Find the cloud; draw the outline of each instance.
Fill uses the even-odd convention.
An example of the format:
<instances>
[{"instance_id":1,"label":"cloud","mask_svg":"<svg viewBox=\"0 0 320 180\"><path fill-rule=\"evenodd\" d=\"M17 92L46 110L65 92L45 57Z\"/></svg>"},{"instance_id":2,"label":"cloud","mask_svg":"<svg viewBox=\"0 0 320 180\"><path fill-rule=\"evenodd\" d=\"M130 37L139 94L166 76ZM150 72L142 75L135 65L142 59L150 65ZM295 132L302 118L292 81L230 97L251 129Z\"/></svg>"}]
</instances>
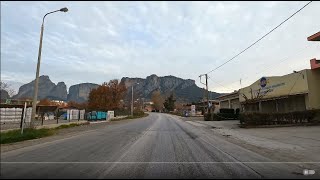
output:
<instances>
[{"instance_id":1,"label":"cloud","mask_svg":"<svg viewBox=\"0 0 320 180\"><path fill-rule=\"evenodd\" d=\"M211 70L220 65L259 38L305 4L305 2L169 2L162 2L18 2L1 2L1 76L26 83L31 81L34 77L38 53L40 29L43 15L48 12L66 6L70 10L66 13L50 14L46 19L44 32L41 67L40 74L45 74L57 81L65 81L68 86L82 82L102 83L111 79L125 76L134 77L145 77L151 74L156 74L160 76L172 75L187 79L194 79L201 88L198 76ZM228 64L208 75L213 78L209 82L209 89L220 92L228 92L241 87L239 81L242 77L242 86L249 85L262 75L281 75L297 70L309 67L309 59L320 56L319 45L305 39L319 30L320 25L314 23L319 14L320 2L312 2L311 4L256 45ZM290 60L279 62L289 56Z\"/></svg>"}]
</instances>

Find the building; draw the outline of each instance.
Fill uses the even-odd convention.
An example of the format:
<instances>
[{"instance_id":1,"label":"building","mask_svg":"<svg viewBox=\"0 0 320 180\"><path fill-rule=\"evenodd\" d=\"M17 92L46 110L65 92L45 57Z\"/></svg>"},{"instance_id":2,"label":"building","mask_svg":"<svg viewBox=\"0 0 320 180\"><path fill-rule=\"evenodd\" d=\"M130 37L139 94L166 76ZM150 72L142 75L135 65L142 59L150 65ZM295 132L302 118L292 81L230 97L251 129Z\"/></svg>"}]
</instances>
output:
<instances>
[{"instance_id":1,"label":"building","mask_svg":"<svg viewBox=\"0 0 320 180\"><path fill-rule=\"evenodd\" d=\"M234 92L223 95L216 98L219 102L220 108L236 109L240 108L239 95L239 91L234 91Z\"/></svg>"},{"instance_id":2,"label":"building","mask_svg":"<svg viewBox=\"0 0 320 180\"><path fill-rule=\"evenodd\" d=\"M153 102L149 101L143 103L144 109L145 111L149 111L150 112L154 109L153 106Z\"/></svg>"},{"instance_id":3,"label":"building","mask_svg":"<svg viewBox=\"0 0 320 180\"><path fill-rule=\"evenodd\" d=\"M320 41L320 31L312 35L307 38L308 41Z\"/></svg>"},{"instance_id":4,"label":"building","mask_svg":"<svg viewBox=\"0 0 320 180\"><path fill-rule=\"evenodd\" d=\"M319 60L314 59L310 60L311 69L306 69L299 71L295 71L292 73L283 76L279 76L263 77L259 79L248 87L243 88L239 90L239 99L241 106L241 110L245 112L263 112L267 113L272 112L287 112L308 110L315 109L320 109L320 71Z\"/></svg>"},{"instance_id":5,"label":"building","mask_svg":"<svg viewBox=\"0 0 320 180\"><path fill-rule=\"evenodd\" d=\"M68 103L64 101L60 100L51 100L51 102L60 106L64 106L63 107L68 105Z\"/></svg>"},{"instance_id":6,"label":"building","mask_svg":"<svg viewBox=\"0 0 320 180\"><path fill-rule=\"evenodd\" d=\"M205 114L203 113L207 112L208 108L208 101L210 105L210 106L214 106L214 113L218 108L219 110L219 101L215 99L209 99L209 101L205 100L207 99L203 99L197 103L192 104L195 105L196 109L196 114L198 114L201 110L201 114ZM191 104L189 104L190 108L191 111Z\"/></svg>"},{"instance_id":7,"label":"building","mask_svg":"<svg viewBox=\"0 0 320 180\"><path fill-rule=\"evenodd\" d=\"M24 105L25 102L27 105L27 106L32 105L33 100L31 99L6 99L6 100L5 104L18 105ZM37 103L39 102L38 100Z\"/></svg>"}]
</instances>

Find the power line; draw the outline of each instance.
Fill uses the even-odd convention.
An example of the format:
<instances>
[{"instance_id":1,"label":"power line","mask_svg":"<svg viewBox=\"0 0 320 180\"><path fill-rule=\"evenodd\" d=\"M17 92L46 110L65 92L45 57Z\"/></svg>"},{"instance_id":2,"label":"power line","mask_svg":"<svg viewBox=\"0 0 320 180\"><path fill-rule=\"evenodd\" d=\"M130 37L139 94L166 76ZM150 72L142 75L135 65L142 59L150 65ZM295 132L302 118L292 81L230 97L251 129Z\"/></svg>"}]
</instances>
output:
<instances>
[{"instance_id":1,"label":"power line","mask_svg":"<svg viewBox=\"0 0 320 180\"><path fill-rule=\"evenodd\" d=\"M210 77L207 78L209 79L213 82L217 84L226 89L233 91L232 89L228 88L220 83L216 81L215 81Z\"/></svg>"},{"instance_id":2,"label":"power line","mask_svg":"<svg viewBox=\"0 0 320 180\"><path fill-rule=\"evenodd\" d=\"M285 58L279 61L276 61L279 63L274 63L276 64L270 66L266 68L261 71L256 72L254 75L255 77L259 74L264 73L269 70L272 69L274 70L272 71L273 73L275 69L279 69L279 66L278 65L286 61L292 59L290 58L294 57L299 54L303 52L305 52L303 51L309 47L309 45L308 45L303 48L299 50L293 52L297 52L295 54L291 54L291 56ZM241 80L245 80L249 78L248 75L243 77L242 76ZM237 81L233 81L232 83L229 84L235 84L233 83L238 82L238 80Z\"/></svg>"},{"instance_id":3,"label":"power line","mask_svg":"<svg viewBox=\"0 0 320 180\"><path fill-rule=\"evenodd\" d=\"M303 48L299 50L293 51L296 52L296 53L290 55L290 56L278 61L277 62L277 63L270 65L266 68L261 71L256 72L254 75L254 76L258 76L257 75L265 72L271 69L276 70L273 68L277 67L279 68L275 68L277 69L280 68L277 66L280 64L305 51L302 51L306 49L310 46L308 45ZM213 81L210 76L209 78L208 76L208 79L210 79L214 82L220 85L220 86L225 88L231 90L230 88L226 88L226 86L223 86L222 83L218 83L217 81ZM241 77L241 81L245 80L249 78L248 74L247 76ZM237 82L239 82L239 80L235 80L237 81L233 81L230 83L228 83L229 84L233 84ZM226 84L227 84L227 83L224 83Z\"/></svg>"},{"instance_id":4,"label":"power line","mask_svg":"<svg viewBox=\"0 0 320 180\"><path fill-rule=\"evenodd\" d=\"M208 74L218 69L224 65L231 61L240 55L247 50L253 46L261 40L272 32L283 24L291 18L296 14L299 12L312 2L313 1L310 1L297 11L285 20L282 22L277 26L270 31L259 39L249 46L236 55L234 56L230 59L219 66L212 70L207 73Z\"/></svg>"}]
</instances>

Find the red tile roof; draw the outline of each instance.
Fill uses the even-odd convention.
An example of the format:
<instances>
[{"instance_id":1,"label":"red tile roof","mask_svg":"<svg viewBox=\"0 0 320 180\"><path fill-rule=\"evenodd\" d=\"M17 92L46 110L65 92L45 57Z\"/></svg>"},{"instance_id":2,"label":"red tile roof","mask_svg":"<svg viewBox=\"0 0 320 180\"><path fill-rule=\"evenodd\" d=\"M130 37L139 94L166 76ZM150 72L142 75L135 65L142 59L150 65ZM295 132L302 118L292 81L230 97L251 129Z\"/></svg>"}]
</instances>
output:
<instances>
[{"instance_id":1,"label":"red tile roof","mask_svg":"<svg viewBox=\"0 0 320 180\"><path fill-rule=\"evenodd\" d=\"M316 33L315 34L308 37L307 40L310 41L320 41L320 31Z\"/></svg>"}]
</instances>

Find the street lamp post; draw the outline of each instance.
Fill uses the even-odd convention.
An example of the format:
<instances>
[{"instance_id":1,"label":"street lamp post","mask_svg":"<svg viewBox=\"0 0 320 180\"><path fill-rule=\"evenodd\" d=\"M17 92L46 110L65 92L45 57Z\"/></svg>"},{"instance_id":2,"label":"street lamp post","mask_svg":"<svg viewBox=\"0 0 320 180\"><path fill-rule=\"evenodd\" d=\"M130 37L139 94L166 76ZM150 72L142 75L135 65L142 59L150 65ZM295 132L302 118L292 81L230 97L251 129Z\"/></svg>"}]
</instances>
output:
<instances>
[{"instance_id":1,"label":"street lamp post","mask_svg":"<svg viewBox=\"0 0 320 180\"><path fill-rule=\"evenodd\" d=\"M131 116L133 116L133 86L137 84L138 85L140 83L136 83L132 85L132 96L131 109Z\"/></svg>"},{"instance_id":2,"label":"street lamp post","mask_svg":"<svg viewBox=\"0 0 320 180\"><path fill-rule=\"evenodd\" d=\"M66 12L69 10L66 7L65 8L61 8L60 10L53 11L46 14L45 15L43 18L41 29L40 37L40 41L38 54L38 58L36 74L35 82L34 87L34 93L32 107L31 121L30 124L31 128L33 128L34 124L33 125L34 121L36 112L36 107L38 91L39 74L40 66L41 57L42 43L43 36L44 24L44 20L47 15L53 13L60 11L62 12Z\"/></svg>"}]
</instances>

